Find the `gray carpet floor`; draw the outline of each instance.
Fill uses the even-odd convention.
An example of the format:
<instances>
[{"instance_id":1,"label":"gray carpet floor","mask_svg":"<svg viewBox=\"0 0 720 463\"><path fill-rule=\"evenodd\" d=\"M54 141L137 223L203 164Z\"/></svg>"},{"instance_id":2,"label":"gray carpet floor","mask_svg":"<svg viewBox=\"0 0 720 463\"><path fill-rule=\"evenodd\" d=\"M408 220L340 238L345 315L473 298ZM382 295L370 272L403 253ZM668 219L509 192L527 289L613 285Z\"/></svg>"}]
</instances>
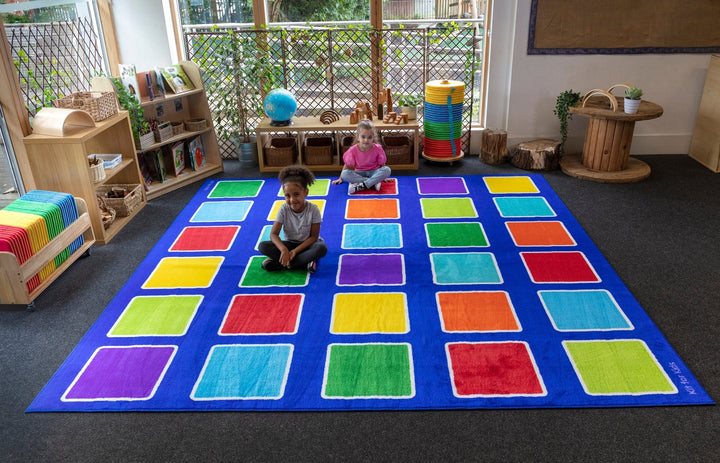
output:
<instances>
[{"instance_id":1,"label":"gray carpet floor","mask_svg":"<svg viewBox=\"0 0 720 463\"><path fill-rule=\"evenodd\" d=\"M65 461L133 462L138 461L382 461L683 461L720 462L720 409L716 406L579 409L470 410L385 412L99 413L23 413L198 188L199 182L151 201L109 245L93 247L92 255L76 262L37 299L34 313L19 307L0 306L0 461L16 462ZM579 180L555 171L543 174L695 376L715 400L720 399L720 357L718 353L720 273L720 177L684 155L670 156L638 156L653 168L648 180L630 184L602 184ZM422 162L419 171L397 172L393 175L438 175L526 173L507 164L488 167L472 156L451 165ZM254 178L275 176L258 172L257 168L241 168L236 161L226 161L224 178Z\"/></svg>"}]
</instances>

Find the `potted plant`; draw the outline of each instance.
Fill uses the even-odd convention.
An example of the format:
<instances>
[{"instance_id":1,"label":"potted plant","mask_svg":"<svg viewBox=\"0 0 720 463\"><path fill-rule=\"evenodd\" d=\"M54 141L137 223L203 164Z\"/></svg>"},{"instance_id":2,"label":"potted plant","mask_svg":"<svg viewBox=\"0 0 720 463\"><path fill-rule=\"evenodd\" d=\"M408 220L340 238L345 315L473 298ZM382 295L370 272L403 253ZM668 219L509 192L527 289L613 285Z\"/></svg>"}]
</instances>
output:
<instances>
[{"instance_id":1,"label":"potted plant","mask_svg":"<svg viewBox=\"0 0 720 463\"><path fill-rule=\"evenodd\" d=\"M625 89L624 108L624 112L628 114L634 114L638 111L641 100L643 94L642 90L636 87L630 87Z\"/></svg>"},{"instance_id":2,"label":"potted plant","mask_svg":"<svg viewBox=\"0 0 720 463\"><path fill-rule=\"evenodd\" d=\"M144 111L138 100L132 95L129 92L118 77L111 77L110 79L115 88L115 92L117 96L119 105L124 109L128 111L134 140L138 149L145 149L154 143L155 139L149 123L144 117Z\"/></svg>"},{"instance_id":3,"label":"potted plant","mask_svg":"<svg viewBox=\"0 0 720 463\"><path fill-rule=\"evenodd\" d=\"M218 97L217 124L218 132L220 136L235 143L239 161L248 167L257 163L257 145L254 134L255 123L264 116L264 99L267 93L278 85L282 78L282 67L274 60L268 59L264 46L264 37L258 33L238 33L234 31L228 31L219 35L217 39L218 46L213 50L214 64L224 72L211 72L210 75L222 76L208 83L209 92Z\"/></svg>"},{"instance_id":4,"label":"potted plant","mask_svg":"<svg viewBox=\"0 0 720 463\"><path fill-rule=\"evenodd\" d=\"M559 147L559 154L562 155L564 151L564 145L567 138L568 119L572 119L572 115L569 111L570 107L577 105L580 100L580 92L575 92L571 89L562 92L557 96L555 109L553 111L560 121L561 143Z\"/></svg>"},{"instance_id":5,"label":"potted plant","mask_svg":"<svg viewBox=\"0 0 720 463\"><path fill-rule=\"evenodd\" d=\"M417 108L423 101L423 94L403 94L398 97L397 103L401 107L401 111L408 114L408 119L413 120L417 118Z\"/></svg>"}]
</instances>

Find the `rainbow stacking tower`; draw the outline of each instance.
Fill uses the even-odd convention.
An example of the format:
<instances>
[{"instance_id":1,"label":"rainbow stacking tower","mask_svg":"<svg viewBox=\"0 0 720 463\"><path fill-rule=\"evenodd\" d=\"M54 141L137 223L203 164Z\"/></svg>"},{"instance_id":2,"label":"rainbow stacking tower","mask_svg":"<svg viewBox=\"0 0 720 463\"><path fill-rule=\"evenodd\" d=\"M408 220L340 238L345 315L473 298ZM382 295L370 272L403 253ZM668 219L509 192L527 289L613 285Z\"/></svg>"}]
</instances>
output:
<instances>
[{"instance_id":1,"label":"rainbow stacking tower","mask_svg":"<svg viewBox=\"0 0 720 463\"><path fill-rule=\"evenodd\" d=\"M424 121L424 142L423 157L430 160L439 161L452 161L460 159L464 156L462 149L462 125L463 103L465 84L459 81L445 80L434 80L426 83L425 94Z\"/></svg>"}]
</instances>

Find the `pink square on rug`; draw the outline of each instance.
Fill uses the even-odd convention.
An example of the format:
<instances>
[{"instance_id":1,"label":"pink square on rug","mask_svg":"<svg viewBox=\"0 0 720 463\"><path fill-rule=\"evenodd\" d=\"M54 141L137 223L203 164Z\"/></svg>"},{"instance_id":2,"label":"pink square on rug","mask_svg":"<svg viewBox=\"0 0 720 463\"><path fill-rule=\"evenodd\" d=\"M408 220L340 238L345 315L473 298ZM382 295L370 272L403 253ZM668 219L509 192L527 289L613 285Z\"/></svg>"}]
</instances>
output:
<instances>
[{"instance_id":1,"label":"pink square on rug","mask_svg":"<svg viewBox=\"0 0 720 463\"><path fill-rule=\"evenodd\" d=\"M240 228L239 226L198 226L184 228L169 250L170 251L225 251L230 248Z\"/></svg>"}]
</instances>

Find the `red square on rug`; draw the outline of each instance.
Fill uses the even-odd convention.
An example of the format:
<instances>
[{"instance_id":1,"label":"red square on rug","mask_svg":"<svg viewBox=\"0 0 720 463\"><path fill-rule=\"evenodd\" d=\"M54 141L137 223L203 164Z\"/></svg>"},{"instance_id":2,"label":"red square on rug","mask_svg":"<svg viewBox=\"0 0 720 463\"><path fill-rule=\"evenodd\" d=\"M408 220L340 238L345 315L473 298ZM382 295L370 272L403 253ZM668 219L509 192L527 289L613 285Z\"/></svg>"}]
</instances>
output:
<instances>
[{"instance_id":1,"label":"red square on rug","mask_svg":"<svg viewBox=\"0 0 720 463\"><path fill-rule=\"evenodd\" d=\"M198 226L184 228L169 250L170 251L225 251L230 248L240 228L239 226Z\"/></svg>"},{"instance_id":2,"label":"red square on rug","mask_svg":"<svg viewBox=\"0 0 720 463\"><path fill-rule=\"evenodd\" d=\"M533 282L538 283L594 283L602 281L587 260L586 256L580 252L524 252L520 254Z\"/></svg>"},{"instance_id":3,"label":"red square on rug","mask_svg":"<svg viewBox=\"0 0 720 463\"><path fill-rule=\"evenodd\" d=\"M446 345L447 353L450 365L454 395L461 397L494 396L515 396L546 395L546 391L526 342L497 342L475 343L466 342L450 343Z\"/></svg>"},{"instance_id":4,"label":"red square on rug","mask_svg":"<svg viewBox=\"0 0 720 463\"><path fill-rule=\"evenodd\" d=\"M396 179L392 178L389 178L381 182L381 187L379 191L372 188L354 193L352 195L397 195L397 186Z\"/></svg>"},{"instance_id":5,"label":"red square on rug","mask_svg":"<svg viewBox=\"0 0 720 463\"><path fill-rule=\"evenodd\" d=\"M304 294L254 294L252 295L234 295L220 330L220 335L253 334L257 335L268 334L296 334Z\"/></svg>"}]
</instances>

